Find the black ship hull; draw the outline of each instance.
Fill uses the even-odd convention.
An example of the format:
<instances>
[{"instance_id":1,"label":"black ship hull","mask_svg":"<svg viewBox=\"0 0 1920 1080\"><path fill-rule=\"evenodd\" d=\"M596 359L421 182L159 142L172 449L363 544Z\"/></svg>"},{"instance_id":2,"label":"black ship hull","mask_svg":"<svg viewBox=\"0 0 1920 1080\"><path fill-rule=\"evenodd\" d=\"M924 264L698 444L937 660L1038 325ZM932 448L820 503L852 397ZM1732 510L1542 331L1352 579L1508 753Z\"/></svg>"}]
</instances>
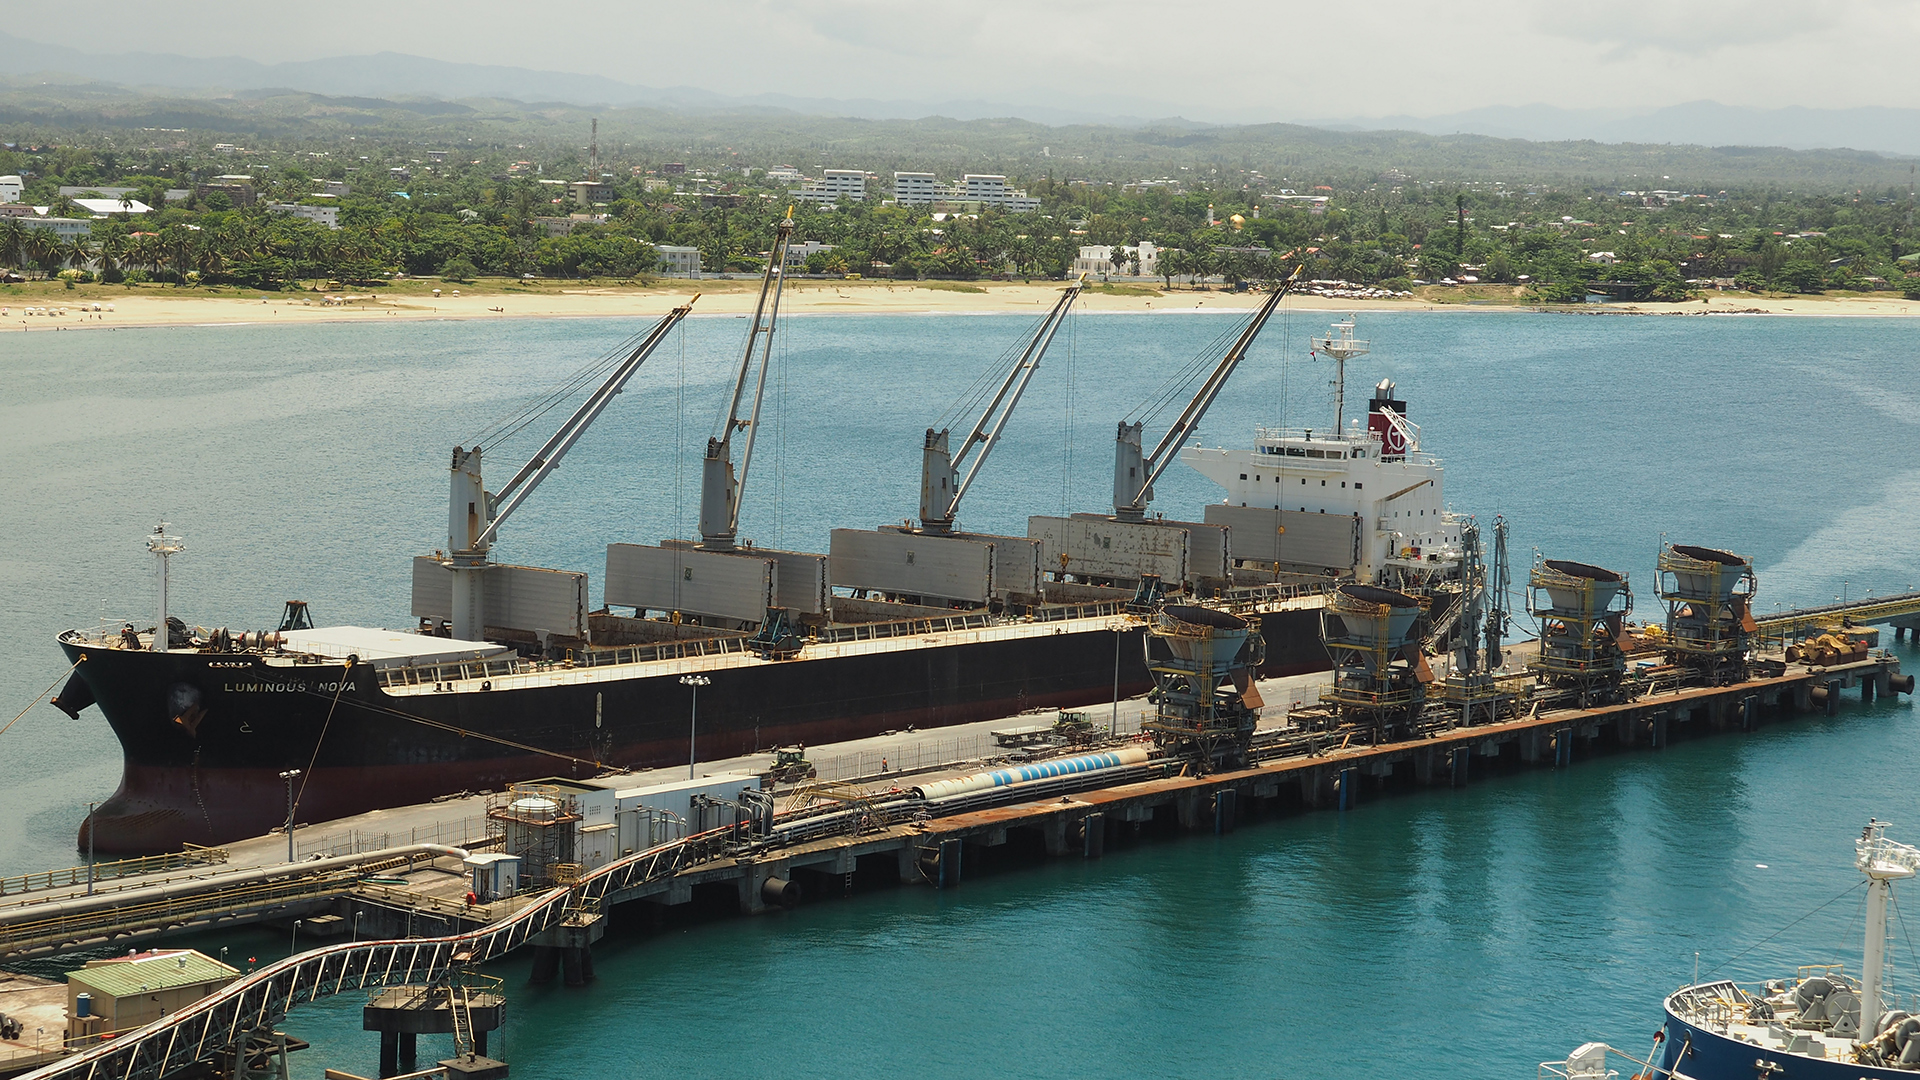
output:
<instances>
[{"instance_id":1,"label":"black ship hull","mask_svg":"<svg viewBox=\"0 0 1920 1080\"><path fill-rule=\"evenodd\" d=\"M258 654L124 650L67 634L60 643L123 746L124 768L120 788L83 824L79 846L110 854L146 853L261 835L286 821L288 790L279 773L296 768L297 822L314 822L547 776L589 777L602 770L658 767L686 762L692 689L678 682L689 664L660 662L597 670L595 679L557 677L544 685L452 692L389 692L369 666L272 661ZM698 701L698 757L715 761L791 743L826 744L911 727L930 728L1004 717L1024 710L1083 707L1111 699L1116 641L1110 629L1057 632L932 644L905 639L869 651L711 669ZM1263 614L1267 677L1325 669L1316 609ZM1140 694L1150 687L1137 628L1119 644L1121 693Z\"/></svg>"}]
</instances>

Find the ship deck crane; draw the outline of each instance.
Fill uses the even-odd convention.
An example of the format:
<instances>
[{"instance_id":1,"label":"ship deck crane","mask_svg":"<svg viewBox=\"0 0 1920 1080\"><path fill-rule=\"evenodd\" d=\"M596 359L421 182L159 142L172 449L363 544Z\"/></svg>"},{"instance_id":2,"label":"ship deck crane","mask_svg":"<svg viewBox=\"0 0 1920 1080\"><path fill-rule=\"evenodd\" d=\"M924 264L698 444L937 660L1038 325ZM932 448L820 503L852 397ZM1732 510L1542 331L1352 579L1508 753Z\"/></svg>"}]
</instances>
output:
<instances>
[{"instance_id":1,"label":"ship deck crane","mask_svg":"<svg viewBox=\"0 0 1920 1080\"><path fill-rule=\"evenodd\" d=\"M927 429L923 451L920 514L922 528L930 532L948 533L953 527L961 500L981 470L1038 367L1053 338L1085 284L1084 276L1066 289L1029 338L970 431L957 450L950 449L950 429ZM963 478L958 471L977 450Z\"/></svg>"},{"instance_id":2,"label":"ship deck crane","mask_svg":"<svg viewBox=\"0 0 1920 1080\"><path fill-rule=\"evenodd\" d=\"M566 454L675 326L692 310L692 301L675 308L655 324L603 382L519 470L497 495L484 489L481 446L453 448L450 485L448 559L444 564L454 573L451 631L455 639L481 641L487 628L482 573L489 564L489 552L501 526L560 463Z\"/></svg>"},{"instance_id":3,"label":"ship deck crane","mask_svg":"<svg viewBox=\"0 0 1920 1080\"><path fill-rule=\"evenodd\" d=\"M729 398L719 421L717 433L710 437L703 465L699 526L703 550L732 551L737 537L741 497L750 466L761 411L784 280L784 264L794 226L790 207L786 218L778 224L776 239L770 252L753 319ZM737 474L732 460L733 438L737 430L746 432ZM751 408L742 416L742 405L749 376L755 375Z\"/></svg>"},{"instance_id":4,"label":"ship deck crane","mask_svg":"<svg viewBox=\"0 0 1920 1080\"><path fill-rule=\"evenodd\" d=\"M1191 436L1278 304L1291 290L1304 271L1304 263L1272 291L1150 454L1142 454L1142 430L1145 422L1120 421L1117 434L1114 479L1114 512L1119 521L1141 521L1153 496L1152 484L1175 458L1174 451Z\"/></svg>"}]
</instances>

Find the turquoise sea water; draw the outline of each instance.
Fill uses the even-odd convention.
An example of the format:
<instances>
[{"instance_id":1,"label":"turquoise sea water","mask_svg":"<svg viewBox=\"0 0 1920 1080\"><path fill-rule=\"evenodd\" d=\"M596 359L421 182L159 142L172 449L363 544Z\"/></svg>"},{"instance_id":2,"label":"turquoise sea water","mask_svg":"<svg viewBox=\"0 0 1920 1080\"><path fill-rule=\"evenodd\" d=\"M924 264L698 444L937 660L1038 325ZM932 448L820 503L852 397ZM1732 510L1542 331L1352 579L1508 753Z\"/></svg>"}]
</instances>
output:
<instances>
[{"instance_id":1,"label":"turquoise sea water","mask_svg":"<svg viewBox=\"0 0 1920 1080\"><path fill-rule=\"evenodd\" d=\"M589 990L525 989L519 960L502 967L512 993L505 1044L517 1076L680 1074L1051 1076L1520 1076L1592 1036L1644 1051L1664 990L1729 958L1852 885L1848 841L1869 814L1920 830L1916 727L1905 699L1736 736L1370 802L1353 811L1261 821L1224 838L1190 838L970 880L956 891L889 889L771 917L644 930L617 921ZM0 724L61 673L54 634L108 616L152 620L152 572L140 536L165 517L189 548L174 564L172 612L194 623L270 627L287 597L308 599L322 622L404 625L408 556L443 544L446 451L645 323L646 319L29 333L0 338L0 503L11 526L0 546ZM1534 549L1630 572L1652 616L1652 562L1660 538L1729 547L1754 558L1763 610L1920 585L1920 387L1906 321L1406 313L1362 318L1376 351L1349 372L1351 413L1379 377L1395 378L1429 449L1446 459L1448 501L1458 510L1510 519L1517 578ZM896 521L916 511L920 433L1031 321L1011 316L791 318L746 499L743 532L764 544L823 550L828 528ZM696 509L697 464L745 320L701 317L661 350L540 492L505 528L499 559L600 571L604 544L688 534ZM1020 533L1028 513L1101 509L1109 495L1112 424L1230 324L1224 315L1080 315L1062 334L961 516L967 528ZM84 803L112 791L118 750L95 713L76 723L40 705L0 739L0 874L67 865ZM1331 371L1305 353L1327 316L1278 315L1202 429L1206 444L1243 445L1255 424L1328 425ZM1857 961L1859 908L1852 896L1726 968L1743 979L1816 959ZM297 1011L290 1026L317 1046L299 1069L372 1071L375 1047L350 996ZM1159 486L1156 509L1187 517L1218 492L1176 463ZM266 958L285 946L267 930L209 940ZM525 438L487 459L496 484L533 448ZM1899 950L1904 993L1918 989L1911 950Z\"/></svg>"}]
</instances>

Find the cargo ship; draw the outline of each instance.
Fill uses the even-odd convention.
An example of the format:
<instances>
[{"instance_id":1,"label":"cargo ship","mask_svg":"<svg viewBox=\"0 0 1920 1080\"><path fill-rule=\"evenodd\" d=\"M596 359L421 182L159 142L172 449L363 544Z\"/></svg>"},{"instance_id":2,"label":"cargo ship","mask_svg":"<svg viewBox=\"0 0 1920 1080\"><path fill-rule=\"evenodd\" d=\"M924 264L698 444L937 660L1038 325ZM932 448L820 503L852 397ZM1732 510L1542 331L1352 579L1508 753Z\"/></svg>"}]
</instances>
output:
<instances>
[{"instance_id":1,"label":"cargo ship","mask_svg":"<svg viewBox=\"0 0 1920 1080\"><path fill-rule=\"evenodd\" d=\"M167 565L183 546L161 528L149 540L162 583L156 626L67 630L58 640L74 670L54 704L74 716L97 704L123 748L120 788L82 826L79 846L105 853L138 853L225 842L278 828L550 775L579 776L724 758L795 743L817 744L1102 702L1147 691L1142 610L1165 594L1204 595L1260 623L1268 677L1327 668L1317 627L1326 581L1364 569L1346 550L1332 563L1232 559L1230 526L1128 516L1116 497L1116 514L1033 520L1027 537L988 537L951 528L963 484L952 484L971 449L975 471L1005 419L982 419L957 455L947 453L947 432L929 432L921 527L834 531L830 554L776 552L733 541L759 397L779 296L778 271L770 268L734 387L733 410L708 446L699 542L609 546L604 609L588 612L586 574L488 562L496 531L688 309L682 307L620 348L613 374L499 494L483 485L479 447L454 450L447 550L415 559L411 630L314 626L304 603L290 602L279 628L241 633L188 626L166 613ZM1028 379L1077 286L1033 335L1018 371ZM1315 470L1379 470L1378 457L1314 458ZM1113 562L1118 533L1137 542L1132 564ZM1348 507L1352 534L1378 524ZM1433 491L1438 499L1438 462L1426 461Z\"/></svg>"}]
</instances>

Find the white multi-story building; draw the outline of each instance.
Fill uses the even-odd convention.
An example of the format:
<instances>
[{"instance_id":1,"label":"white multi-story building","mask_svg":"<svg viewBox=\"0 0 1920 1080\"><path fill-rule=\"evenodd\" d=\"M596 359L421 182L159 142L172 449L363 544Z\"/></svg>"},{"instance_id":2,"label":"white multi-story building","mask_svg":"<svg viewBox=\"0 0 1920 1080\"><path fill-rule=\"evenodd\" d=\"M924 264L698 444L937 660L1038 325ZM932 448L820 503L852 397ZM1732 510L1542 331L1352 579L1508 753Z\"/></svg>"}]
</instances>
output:
<instances>
[{"instance_id":1,"label":"white multi-story building","mask_svg":"<svg viewBox=\"0 0 1920 1080\"><path fill-rule=\"evenodd\" d=\"M1102 277L1127 273L1145 277L1157 276L1161 250L1152 241L1143 241L1137 246L1088 245L1080 247L1074 266L1074 273ZM1137 270L1134 264L1134 256L1138 261Z\"/></svg>"},{"instance_id":2,"label":"white multi-story building","mask_svg":"<svg viewBox=\"0 0 1920 1080\"><path fill-rule=\"evenodd\" d=\"M338 229L339 206L325 206L290 203L270 203L266 208L271 212L287 214L324 225L330 229Z\"/></svg>"},{"instance_id":3,"label":"white multi-story building","mask_svg":"<svg viewBox=\"0 0 1920 1080\"><path fill-rule=\"evenodd\" d=\"M957 197L969 201L976 201L985 205L1001 207L1011 212L1030 212L1039 209L1039 200L1028 196L1026 192L1010 190L1007 186L1005 176L994 174L965 174L959 189L962 193Z\"/></svg>"},{"instance_id":4,"label":"white multi-story building","mask_svg":"<svg viewBox=\"0 0 1920 1080\"><path fill-rule=\"evenodd\" d=\"M849 169L830 169L824 171L821 179L811 182L802 188L789 190L789 195L799 200L827 204L837 203L843 197L853 201L864 201L866 176L865 170Z\"/></svg>"},{"instance_id":5,"label":"white multi-story building","mask_svg":"<svg viewBox=\"0 0 1920 1080\"><path fill-rule=\"evenodd\" d=\"M801 174L797 168L783 165L766 170L766 177L770 182L779 183L798 183L802 178Z\"/></svg>"},{"instance_id":6,"label":"white multi-story building","mask_svg":"<svg viewBox=\"0 0 1920 1080\"><path fill-rule=\"evenodd\" d=\"M895 171L894 176L894 186L895 200L898 205L925 205L946 197L946 192L938 183L933 172L905 172Z\"/></svg>"},{"instance_id":7,"label":"white multi-story building","mask_svg":"<svg viewBox=\"0 0 1920 1080\"><path fill-rule=\"evenodd\" d=\"M926 205L938 202L965 202L998 207L1014 212L1030 212L1039 209L1039 200L1028 196L1024 191L1009 190L1004 174L966 174L961 181L951 185L941 185L932 172L896 172L894 176L895 186L895 200L898 205Z\"/></svg>"},{"instance_id":8,"label":"white multi-story building","mask_svg":"<svg viewBox=\"0 0 1920 1080\"><path fill-rule=\"evenodd\" d=\"M24 184L21 176L17 175L0 176L0 204L7 203L18 203L22 197Z\"/></svg>"},{"instance_id":9,"label":"white multi-story building","mask_svg":"<svg viewBox=\"0 0 1920 1080\"><path fill-rule=\"evenodd\" d=\"M701 256L698 248L692 246L656 245L656 250L663 272L670 276L698 277L702 274Z\"/></svg>"},{"instance_id":10,"label":"white multi-story building","mask_svg":"<svg viewBox=\"0 0 1920 1080\"><path fill-rule=\"evenodd\" d=\"M27 216L19 219L23 225L51 230L59 237L66 240L89 237L92 232L93 220L43 216Z\"/></svg>"},{"instance_id":11,"label":"white multi-story building","mask_svg":"<svg viewBox=\"0 0 1920 1080\"><path fill-rule=\"evenodd\" d=\"M836 246L812 240L802 242L789 244L786 254L786 265L790 267L803 266L809 257L815 254L833 251Z\"/></svg>"}]
</instances>

